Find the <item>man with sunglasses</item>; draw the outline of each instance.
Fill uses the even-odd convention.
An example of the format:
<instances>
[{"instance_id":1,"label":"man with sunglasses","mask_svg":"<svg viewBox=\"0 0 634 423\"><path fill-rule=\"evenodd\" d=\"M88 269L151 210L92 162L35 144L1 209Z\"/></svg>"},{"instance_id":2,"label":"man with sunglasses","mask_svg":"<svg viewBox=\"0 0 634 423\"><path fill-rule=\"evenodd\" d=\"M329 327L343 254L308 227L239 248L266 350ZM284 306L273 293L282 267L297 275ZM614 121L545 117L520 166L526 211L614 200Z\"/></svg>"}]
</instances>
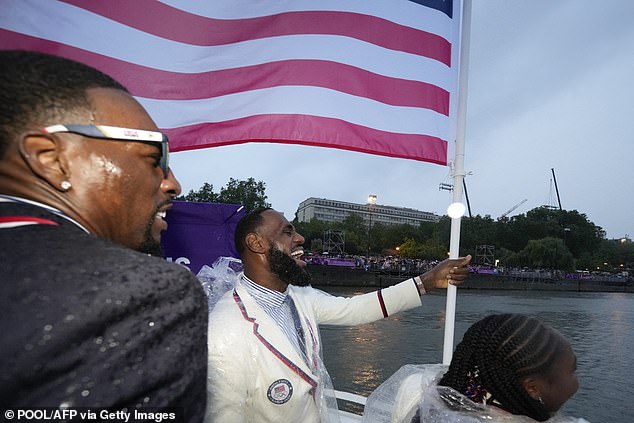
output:
<instances>
[{"instance_id":1,"label":"man with sunglasses","mask_svg":"<svg viewBox=\"0 0 634 423\"><path fill-rule=\"evenodd\" d=\"M168 141L139 103L120 84L96 70L74 61L32 52L4 51L0 53L0 290L0 355L0 403L3 409L49 407L59 408L108 407L113 411L138 409L155 412L174 412L178 421L202 421L206 395L207 327L206 299L196 279L185 269L151 256L160 254L160 233L168 227L163 216L182 188L168 167Z\"/></svg>"}]
</instances>

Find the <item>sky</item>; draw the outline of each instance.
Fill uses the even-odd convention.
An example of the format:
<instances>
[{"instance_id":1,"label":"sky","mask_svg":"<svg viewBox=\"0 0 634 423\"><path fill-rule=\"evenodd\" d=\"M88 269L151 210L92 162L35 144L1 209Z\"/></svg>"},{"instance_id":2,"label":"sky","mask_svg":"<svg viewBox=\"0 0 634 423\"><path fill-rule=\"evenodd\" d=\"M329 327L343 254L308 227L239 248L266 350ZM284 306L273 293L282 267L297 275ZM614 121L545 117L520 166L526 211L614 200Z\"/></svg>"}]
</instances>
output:
<instances>
[{"instance_id":1,"label":"sky","mask_svg":"<svg viewBox=\"0 0 634 423\"><path fill-rule=\"evenodd\" d=\"M634 0L475 0L473 5L467 108L465 163L467 192L472 214L497 218L525 199L508 217L545 205L558 206L551 168L555 174L562 208L585 214L590 221L604 229L608 239L634 236L634 221L631 217L634 206ZM251 143L203 150L173 153L169 162L185 193L198 189L206 182L211 183L217 193L232 178L242 180L250 178L265 182L268 202L292 221L300 202L311 196L365 204L370 193L377 195L377 204L412 208L444 215L452 199L452 193L438 189L440 183L452 183L450 168L429 163L364 154L328 148L262 143Z\"/></svg>"}]
</instances>

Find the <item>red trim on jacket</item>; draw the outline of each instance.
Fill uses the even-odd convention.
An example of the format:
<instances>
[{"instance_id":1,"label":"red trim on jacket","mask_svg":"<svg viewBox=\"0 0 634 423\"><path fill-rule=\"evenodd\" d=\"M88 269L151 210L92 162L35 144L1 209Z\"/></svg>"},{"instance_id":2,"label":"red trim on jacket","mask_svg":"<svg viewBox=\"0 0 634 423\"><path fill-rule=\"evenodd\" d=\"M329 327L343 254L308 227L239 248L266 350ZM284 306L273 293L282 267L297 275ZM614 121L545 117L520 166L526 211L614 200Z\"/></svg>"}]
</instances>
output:
<instances>
[{"instance_id":1,"label":"red trim on jacket","mask_svg":"<svg viewBox=\"0 0 634 423\"><path fill-rule=\"evenodd\" d=\"M46 225L59 226L58 223L48 219L40 218L29 216L0 216L0 228L7 228L18 227L28 225L44 224Z\"/></svg>"},{"instance_id":2,"label":"red trim on jacket","mask_svg":"<svg viewBox=\"0 0 634 423\"><path fill-rule=\"evenodd\" d=\"M256 320L248 315L245 307L238 293L234 289L233 294L234 300L238 306L244 318L253 324L253 332L257 339L259 339L266 347L270 351L288 367L301 378L311 385L313 392L318 383L279 351L262 336L258 331L259 325Z\"/></svg>"},{"instance_id":3,"label":"red trim on jacket","mask_svg":"<svg viewBox=\"0 0 634 423\"><path fill-rule=\"evenodd\" d=\"M382 290L378 290L377 292L378 298L382 313L384 318L388 317L388 313L382 296Z\"/></svg>"}]
</instances>

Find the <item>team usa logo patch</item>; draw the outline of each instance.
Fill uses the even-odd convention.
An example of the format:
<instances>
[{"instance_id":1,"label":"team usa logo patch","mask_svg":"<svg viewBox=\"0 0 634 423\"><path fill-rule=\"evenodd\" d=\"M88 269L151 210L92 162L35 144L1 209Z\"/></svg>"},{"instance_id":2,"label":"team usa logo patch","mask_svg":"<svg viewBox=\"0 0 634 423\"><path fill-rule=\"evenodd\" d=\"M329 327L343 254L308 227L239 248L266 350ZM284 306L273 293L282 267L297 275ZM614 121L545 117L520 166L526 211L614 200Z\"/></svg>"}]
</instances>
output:
<instances>
[{"instance_id":1,"label":"team usa logo patch","mask_svg":"<svg viewBox=\"0 0 634 423\"><path fill-rule=\"evenodd\" d=\"M286 379L278 379L270 385L267 392L267 396L270 401L275 404L283 404L289 401L291 397L293 392L293 388L290 382Z\"/></svg>"}]
</instances>

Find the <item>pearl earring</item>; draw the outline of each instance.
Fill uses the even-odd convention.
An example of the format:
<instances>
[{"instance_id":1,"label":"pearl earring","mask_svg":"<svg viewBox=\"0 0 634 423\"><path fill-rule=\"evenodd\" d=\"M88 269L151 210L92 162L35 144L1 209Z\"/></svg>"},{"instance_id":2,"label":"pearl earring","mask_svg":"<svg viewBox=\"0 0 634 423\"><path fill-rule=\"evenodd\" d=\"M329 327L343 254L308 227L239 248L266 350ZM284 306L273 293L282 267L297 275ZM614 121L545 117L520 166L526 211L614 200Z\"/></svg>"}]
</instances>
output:
<instances>
[{"instance_id":1,"label":"pearl earring","mask_svg":"<svg viewBox=\"0 0 634 423\"><path fill-rule=\"evenodd\" d=\"M72 185L71 184L69 181L65 180L61 182L60 186L63 191L66 191L70 189Z\"/></svg>"}]
</instances>

